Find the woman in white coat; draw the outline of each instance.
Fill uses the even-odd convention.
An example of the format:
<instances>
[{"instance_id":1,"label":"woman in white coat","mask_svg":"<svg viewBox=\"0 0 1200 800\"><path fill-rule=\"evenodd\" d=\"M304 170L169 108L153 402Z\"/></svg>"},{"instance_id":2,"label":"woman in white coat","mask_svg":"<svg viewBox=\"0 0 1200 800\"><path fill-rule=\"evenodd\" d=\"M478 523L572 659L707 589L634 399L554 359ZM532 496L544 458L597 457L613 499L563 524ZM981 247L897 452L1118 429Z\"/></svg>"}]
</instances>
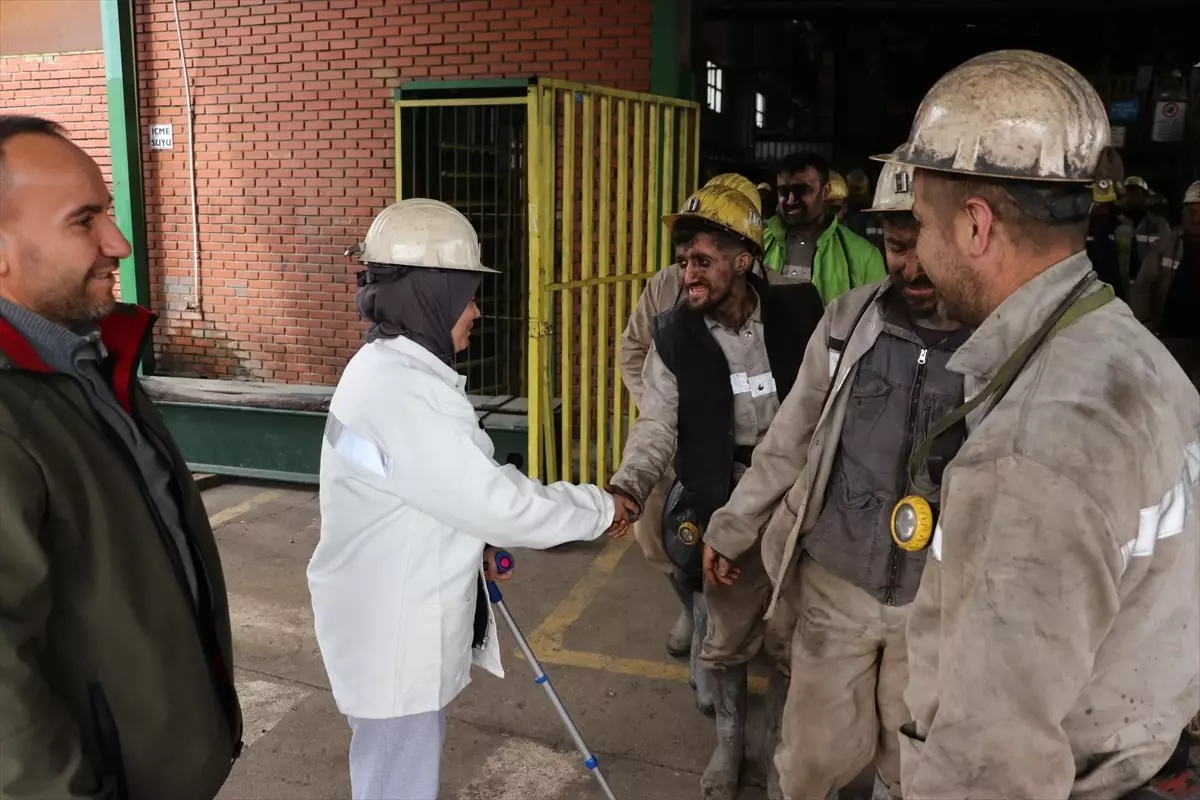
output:
<instances>
[{"instance_id":1,"label":"woman in white coat","mask_svg":"<svg viewBox=\"0 0 1200 800\"><path fill-rule=\"evenodd\" d=\"M320 473L321 537L308 568L317 637L336 702L352 728L350 772L354 800L432 800L437 794L447 706L468 684L471 663L503 677L495 622L483 591L482 576L495 577L486 546L544 548L572 541L590 541L605 533L623 536L633 507L596 487L558 483L546 486L493 459L493 447L464 391L465 380L453 368L454 355L466 348L473 323L480 315L474 299L484 273L475 231L465 217L444 202L412 198L388 207L374 219L363 247L357 308L370 323L367 341L347 365L332 399L322 450Z\"/></svg>"}]
</instances>

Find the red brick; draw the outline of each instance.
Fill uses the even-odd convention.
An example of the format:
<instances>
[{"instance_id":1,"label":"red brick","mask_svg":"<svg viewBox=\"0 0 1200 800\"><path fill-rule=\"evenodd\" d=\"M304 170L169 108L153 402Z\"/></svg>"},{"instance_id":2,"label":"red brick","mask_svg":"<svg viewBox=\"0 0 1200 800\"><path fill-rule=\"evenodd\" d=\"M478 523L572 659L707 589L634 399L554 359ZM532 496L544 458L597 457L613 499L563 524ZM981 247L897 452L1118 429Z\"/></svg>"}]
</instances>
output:
<instances>
[{"instance_id":1,"label":"red brick","mask_svg":"<svg viewBox=\"0 0 1200 800\"><path fill-rule=\"evenodd\" d=\"M198 0L181 8L198 116L203 315L184 308L191 289L191 237L185 113L173 15L169 3L138 0L143 126L163 120L175 124L175 151L145 151L147 226L151 242L151 304L162 318L153 344L162 371L255 380L292 380L333 383L361 341L362 325L354 308L353 268L340 255L347 242L356 240L394 191L392 87L414 78L553 76L640 91L649 90L650 0L562 0L470 0L422 2L411 0ZM103 59L97 53L61 55L50 63L0 57L0 107L54 115L109 172Z\"/></svg>"}]
</instances>

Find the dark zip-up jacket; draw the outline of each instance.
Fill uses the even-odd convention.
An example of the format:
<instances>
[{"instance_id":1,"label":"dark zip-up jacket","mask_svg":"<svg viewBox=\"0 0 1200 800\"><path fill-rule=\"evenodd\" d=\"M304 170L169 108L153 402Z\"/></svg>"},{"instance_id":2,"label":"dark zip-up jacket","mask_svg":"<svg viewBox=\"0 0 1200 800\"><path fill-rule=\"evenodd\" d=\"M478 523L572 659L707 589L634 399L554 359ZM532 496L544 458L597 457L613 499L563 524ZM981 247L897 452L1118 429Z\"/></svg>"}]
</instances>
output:
<instances>
[{"instance_id":1,"label":"dark zip-up jacket","mask_svg":"<svg viewBox=\"0 0 1200 800\"><path fill-rule=\"evenodd\" d=\"M189 591L182 557L128 448L90 404L78 379L52 370L8 323L0 323L0 798L100 798L118 800L212 800L223 783L240 748L242 721L233 681L231 633L225 586L216 544L198 490L163 421L135 377L138 358L150 337L154 316L138 307L122 306L100 324L115 396L173 471L171 490L178 506L198 583L198 599Z\"/></svg>"}]
</instances>

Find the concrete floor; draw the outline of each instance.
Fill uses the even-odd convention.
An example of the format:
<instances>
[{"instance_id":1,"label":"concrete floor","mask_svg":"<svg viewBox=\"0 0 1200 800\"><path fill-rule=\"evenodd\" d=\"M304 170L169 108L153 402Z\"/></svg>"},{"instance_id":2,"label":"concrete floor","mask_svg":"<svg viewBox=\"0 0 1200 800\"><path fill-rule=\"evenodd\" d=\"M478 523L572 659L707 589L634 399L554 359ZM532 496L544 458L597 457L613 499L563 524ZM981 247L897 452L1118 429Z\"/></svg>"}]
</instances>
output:
<instances>
[{"instance_id":1,"label":"concrete floor","mask_svg":"<svg viewBox=\"0 0 1200 800\"><path fill-rule=\"evenodd\" d=\"M686 664L665 655L665 636L679 609L667 582L647 565L631 539L562 547L550 552L516 551L517 573L505 587L506 603L534 646L563 701L601 765L616 795L623 800L692 800L698 797L699 777L714 746L713 723L696 710L686 679ZM245 717L245 750L221 796L221 800L321 800L350 797L346 763L348 729L333 700L313 632L305 569L319 535L318 505L314 489L231 482L204 491L221 549L232 609L238 685ZM540 687L536 686L507 629L501 632L507 679L502 681L476 670L474 684L450 706L441 797L457 800L582 800L602 797ZM757 741L758 696L752 701L750 741ZM747 787L739 800L760 800L763 790Z\"/></svg>"}]
</instances>

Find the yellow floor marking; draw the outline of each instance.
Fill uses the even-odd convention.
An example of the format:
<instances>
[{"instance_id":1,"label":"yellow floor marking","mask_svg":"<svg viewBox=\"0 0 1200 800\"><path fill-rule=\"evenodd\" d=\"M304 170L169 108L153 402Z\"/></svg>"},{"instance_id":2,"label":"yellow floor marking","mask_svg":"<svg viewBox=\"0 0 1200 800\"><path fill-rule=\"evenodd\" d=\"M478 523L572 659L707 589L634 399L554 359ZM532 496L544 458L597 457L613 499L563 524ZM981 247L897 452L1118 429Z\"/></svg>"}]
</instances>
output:
<instances>
[{"instance_id":1,"label":"yellow floor marking","mask_svg":"<svg viewBox=\"0 0 1200 800\"><path fill-rule=\"evenodd\" d=\"M210 516L210 525L214 529L244 514L265 503L282 496L283 492L279 490L267 490L254 495L247 500Z\"/></svg>"},{"instance_id":2,"label":"yellow floor marking","mask_svg":"<svg viewBox=\"0 0 1200 800\"><path fill-rule=\"evenodd\" d=\"M597 653L563 649L563 643L566 632L579 618L600 593L634 541L632 536L617 540L611 540L589 565L586 572L559 604L527 638L539 660L545 664L576 667L644 678L685 683L689 681L689 669L685 664L616 657ZM766 679L753 675L750 679L750 692L762 695L766 690ZM519 658L524 658L518 649L514 654Z\"/></svg>"},{"instance_id":3,"label":"yellow floor marking","mask_svg":"<svg viewBox=\"0 0 1200 800\"><path fill-rule=\"evenodd\" d=\"M597 557L592 561L584 575L563 600L528 638L534 649L540 653L561 649L567 628L576 622L587 607L598 595L634 541L632 535L621 539L610 540Z\"/></svg>"}]
</instances>

